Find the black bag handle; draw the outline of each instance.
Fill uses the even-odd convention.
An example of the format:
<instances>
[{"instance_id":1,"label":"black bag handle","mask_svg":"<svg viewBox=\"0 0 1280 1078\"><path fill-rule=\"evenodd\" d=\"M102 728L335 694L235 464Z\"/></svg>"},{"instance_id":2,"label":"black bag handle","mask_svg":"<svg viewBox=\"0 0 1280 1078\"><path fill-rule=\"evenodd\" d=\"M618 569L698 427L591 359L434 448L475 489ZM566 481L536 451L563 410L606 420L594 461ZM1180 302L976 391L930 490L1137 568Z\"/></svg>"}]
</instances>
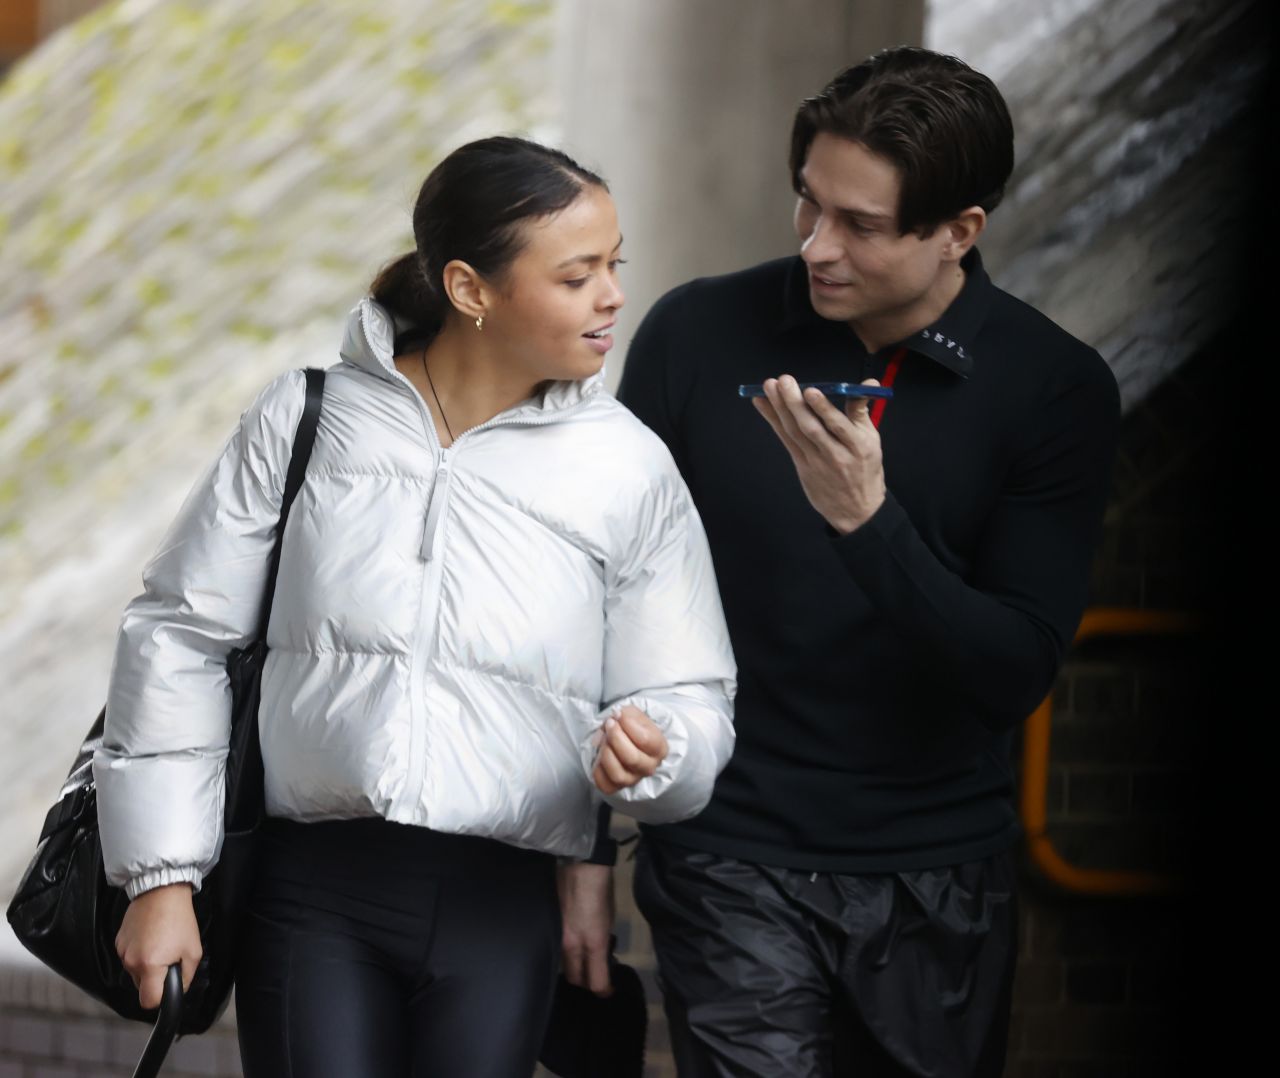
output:
<instances>
[{"instance_id":1,"label":"black bag handle","mask_svg":"<svg viewBox=\"0 0 1280 1078\"><path fill-rule=\"evenodd\" d=\"M315 440L324 392L325 370L307 367L304 372L306 379L306 396L303 410L295 433L279 518L255 640L265 641L268 628L280 563L285 528L292 504L302 485Z\"/></svg>"},{"instance_id":2,"label":"black bag handle","mask_svg":"<svg viewBox=\"0 0 1280 1078\"><path fill-rule=\"evenodd\" d=\"M133 1074L133 1078L157 1078L162 1064L178 1030L182 1011L183 993L180 964L173 964L168 969L164 986L162 1000L154 1028Z\"/></svg>"}]
</instances>

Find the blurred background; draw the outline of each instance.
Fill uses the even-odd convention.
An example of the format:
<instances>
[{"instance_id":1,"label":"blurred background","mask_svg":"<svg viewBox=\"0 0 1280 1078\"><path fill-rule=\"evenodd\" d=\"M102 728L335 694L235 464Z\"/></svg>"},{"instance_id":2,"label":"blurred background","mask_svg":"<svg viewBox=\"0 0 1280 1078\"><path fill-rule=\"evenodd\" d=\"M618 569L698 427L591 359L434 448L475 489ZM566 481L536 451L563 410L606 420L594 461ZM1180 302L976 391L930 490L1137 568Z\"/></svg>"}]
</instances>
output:
<instances>
[{"instance_id":1,"label":"blurred background","mask_svg":"<svg viewBox=\"0 0 1280 1078\"><path fill-rule=\"evenodd\" d=\"M1008 1073L1015 1076L1149 1075L1205 1058L1230 1071L1230 1042L1205 1031L1215 993L1204 986L1235 902L1224 836L1236 832L1222 787L1210 781L1232 740L1219 717L1247 723L1249 645L1233 635L1263 560L1238 508L1249 476L1250 380L1266 354L1249 330L1264 309L1258 236L1275 234L1261 200L1269 26L1263 4L1240 0L644 0L0 0L0 754L0 897L11 895L76 747L103 700L116 622L169 518L255 392L284 368L334 363L343 318L384 262L412 246L409 215L421 178L453 146L488 133L522 133L560 145L611 181L626 238L625 307L608 367L615 386L633 329L651 302L675 283L794 251L786 151L791 113L838 70L885 46L912 42L958 55L996 80L1014 113L1019 165L981 249L995 280L1101 351L1120 380L1127 418L1091 599L1096 634L1074 654L1028 744L1021 947ZM146 1031L122 1026L33 964L4 928L0 933L0 1078L127 1075ZM619 868L620 949L646 978L651 1004L649 1072L672 1075L647 934L629 899L628 865ZM215 1033L175 1048L173 1074L238 1075L231 1015ZM1232 775L1245 775L1247 752L1232 748Z\"/></svg>"}]
</instances>

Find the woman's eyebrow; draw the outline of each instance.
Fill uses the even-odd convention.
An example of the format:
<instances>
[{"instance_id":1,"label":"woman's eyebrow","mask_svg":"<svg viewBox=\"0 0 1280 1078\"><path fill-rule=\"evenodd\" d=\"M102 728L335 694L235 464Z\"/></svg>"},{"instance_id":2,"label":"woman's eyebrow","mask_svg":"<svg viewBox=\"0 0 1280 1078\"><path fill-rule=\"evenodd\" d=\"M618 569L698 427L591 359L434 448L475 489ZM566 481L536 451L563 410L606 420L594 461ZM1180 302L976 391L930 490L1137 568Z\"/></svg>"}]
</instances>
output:
<instances>
[{"instance_id":1,"label":"woman's eyebrow","mask_svg":"<svg viewBox=\"0 0 1280 1078\"><path fill-rule=\"evenodd\" d=\"M593 265L603 260L599 254L582 254L567 259L560 263L555 267L557 270L567 268L575 264L580 263L588 265ZM623 242L623 238L620 234L617 243L614 245L613 252L616 252L621 246Z\"/></svg>"}]
</instances>

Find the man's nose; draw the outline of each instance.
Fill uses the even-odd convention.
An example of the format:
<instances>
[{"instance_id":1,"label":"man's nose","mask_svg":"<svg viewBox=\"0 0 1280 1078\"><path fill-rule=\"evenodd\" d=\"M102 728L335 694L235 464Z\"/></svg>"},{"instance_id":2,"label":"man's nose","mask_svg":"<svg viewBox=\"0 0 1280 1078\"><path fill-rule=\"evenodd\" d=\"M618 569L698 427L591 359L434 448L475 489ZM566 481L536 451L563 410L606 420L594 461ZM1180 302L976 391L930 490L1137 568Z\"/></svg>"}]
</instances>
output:
<instances>
[{"instance_id":1,"label":"man's nose","mask_svg":"<svg viewBox=\"0 0 1280 1078\"><path fill-rule=\"evenodd\" d=\"M835 231L828 222L829 220L825 215L817 214L814 219L812 227L807 236L803 238L800 253L806 264L819 265L837 261L841 254L841 249L836 239Z\"/></svg>"}]
</instances>

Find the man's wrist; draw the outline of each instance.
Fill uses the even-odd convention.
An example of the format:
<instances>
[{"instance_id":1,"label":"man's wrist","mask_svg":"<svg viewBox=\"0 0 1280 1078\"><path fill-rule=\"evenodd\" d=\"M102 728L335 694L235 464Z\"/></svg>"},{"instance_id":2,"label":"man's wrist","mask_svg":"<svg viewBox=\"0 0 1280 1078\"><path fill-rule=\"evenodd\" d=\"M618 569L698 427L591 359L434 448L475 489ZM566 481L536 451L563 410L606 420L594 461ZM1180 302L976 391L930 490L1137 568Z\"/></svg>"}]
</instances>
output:
<instances>
[{"instance_id":1,"label":"man's wrist","mask_svg":"<svg viewBox=\"0 0 1280 1078\"><path fill-rule=\"evenodd\" d=\"M875 501L863 509L861 513L844 516L828 521L830 528L839 536L845 536L857 530L873 517L885 503L886 495L883 489Z\"/></svg>"}]
</instances>

